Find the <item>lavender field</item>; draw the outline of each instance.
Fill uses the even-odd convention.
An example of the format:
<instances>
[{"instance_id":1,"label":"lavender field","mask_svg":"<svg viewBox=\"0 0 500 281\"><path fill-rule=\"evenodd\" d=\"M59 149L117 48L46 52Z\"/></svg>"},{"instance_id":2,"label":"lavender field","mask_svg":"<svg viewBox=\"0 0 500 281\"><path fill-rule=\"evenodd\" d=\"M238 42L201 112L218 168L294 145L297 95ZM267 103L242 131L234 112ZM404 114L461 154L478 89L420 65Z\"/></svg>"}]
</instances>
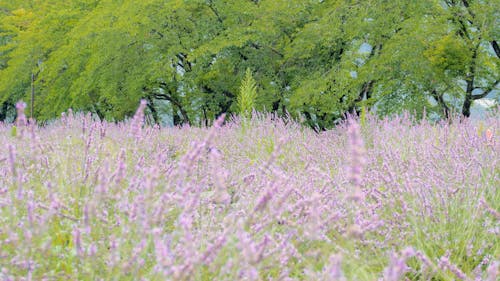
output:
<instances>
[{"instance_id":1,"label":"lavender field","mask_svg":"<svg viewBox=\"0 0 500 281\"><path fill-rule=\"evenodd\" d=\"M219 119L211 128L160 128L143 125L143 103L132 121L117 124L96 121L88 115L64 114L60 120L44 127L29 125L21 114L16 125L0 124L0 280L489 280L498 281L500 261L500 115L474 122L467 120L431 124L426 121L412 121L407 117L379 120L373 117L346 122L331 130L319 134L294 122L260 114L249 121L228 117Z\"/></svg>"}]
</instances>

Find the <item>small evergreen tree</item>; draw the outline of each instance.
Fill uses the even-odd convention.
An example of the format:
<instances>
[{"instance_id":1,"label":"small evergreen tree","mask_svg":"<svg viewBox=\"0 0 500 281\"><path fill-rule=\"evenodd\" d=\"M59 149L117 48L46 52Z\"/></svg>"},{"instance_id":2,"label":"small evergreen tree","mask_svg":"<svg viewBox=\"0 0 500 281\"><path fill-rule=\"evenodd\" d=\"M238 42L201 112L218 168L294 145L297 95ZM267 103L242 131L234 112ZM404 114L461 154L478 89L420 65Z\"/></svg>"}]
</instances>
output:
<instances>
[{"instance_id":1,"label":"small evergreen tree","mask_svg":"<svg viewBox=\"0 0 500 281\"><path fill-rule=\"evenodd\" d=\"M253 109L255 108L255 101L257 97L257 87L256 82L253 77L250 69L247 68L244 79L242 81L239 94L237 98L237 102L240 114L244 117L250 117Z\"/></svg>"}]
</instances>

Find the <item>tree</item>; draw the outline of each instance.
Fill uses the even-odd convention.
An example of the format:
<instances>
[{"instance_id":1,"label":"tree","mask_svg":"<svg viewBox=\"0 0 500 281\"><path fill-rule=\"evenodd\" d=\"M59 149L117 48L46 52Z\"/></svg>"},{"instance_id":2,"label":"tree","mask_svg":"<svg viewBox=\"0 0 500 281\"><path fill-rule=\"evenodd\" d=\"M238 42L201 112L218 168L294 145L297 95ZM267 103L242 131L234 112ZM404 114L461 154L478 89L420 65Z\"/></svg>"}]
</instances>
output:
<instances>
[{"instance_id":1,"label":"tree","mask_svg":"<svg viewBox=\"0 0 500 281\"><path fill-rule=\"evenodd\" d=\"M255 101L257 97L257 90L256 83L252 76L251 69L246 69L245 77L242 82L237 100L237 102L240 114L246 117L250 116L255 107Z\"/></svg>"},{"instance_id":2,"label":"tree","mask_svg":"<svg viewBox=\"0 0 500 281\"><path fill-rule=\"evenodd\" d=\"M445 1L450 20L454 27L455 34L462 49L458 50L448 49L444 55L450 56L461 52L467 54L466 61L466 69L465 73L461 75L466 83L465 95L461 114L469 118L470 114L470 108L473 100L484 98L496 88L500 82L500 73L499 69L500 55L500 50L496 39L500 37L500 27L498 23L500 16L500 3L497 1L475 1L471 0L453 1ZM476 95L473 92L480 89L481 93ZM490 44L494 54L489 49Z\"/></svg>"},{"instance_id":3,"label":"tree","mask_svg":"<svg viewBox=\"0 0 500 281\"><path fill-rule=\"evenodd\" d=\"M238 96L240 84L248 67L259 84L254 109L305 117L307 123L320 129L331 127L348 112L359 113L363 106L382 115L409 110L420 115L424 112L448 117L455 110L468 117L472 101L484 97L498 88L499 70L499 1L425 0L421 1L283 0L246 1L194 0L190 1L168 0L123 1L101 0L37 1L15 0L0 12L0 118L4 119L17 100L28 98L31 74L36 74L37 103L45 106L35 107L35 117L40 120L52 119L68 108L93 112L102 119L121 120L132 115L140 99L148 99L148 113L158 123L162 112L169 112L175 124L185 123L200 124L224 113L238 112Z\"/></svg>"},{"instance_id":4,"label":"tree","mask_svg":"<svg viewBox=\"0 0 500 281\"><path fill-rule=\"evenodd\" d=\"M31 87L31 78L32 74L38 75L45 66L45 62L53 52L67 39L67 35L75 25L75 23L93 7L88 5L84 5L84 1L62 1L57 0L48 2L13 1L6 7L0 20L0 38L3 38L0 50L0 57L3 65L0 69L0 76L3 80L0 84L0 103L5 108L11 108L19 100L25 98ZM5 114L4 109L1 114Z\"/></svg>"},{"instance_id":5,"label":"tree","mask_svg":"<svg viewBox=\"0 0 500 281\"><path fill-rule=\"evenodd\" d=\"M393 35L383 35L378 42L369 43L380 51L362 67L374 74L373 97L376 101L378 110L385 114L395 111L412 109L421 112L425 106L428 111L438 113L448 117L451 111L456 111L469 118L472 100L486 97L498 86L499 72L499 57L494 51L495 38L498 38L499 25L494 23L498 18L498 1L419 1L414 3L405 3L411 6L403 10L412 12L390 13L392 15L401 15L392 25ZM383 7L372 5L373 9L383 11ZM385 18L377 16L372 23Z\"/></svg>"}]
</instances>

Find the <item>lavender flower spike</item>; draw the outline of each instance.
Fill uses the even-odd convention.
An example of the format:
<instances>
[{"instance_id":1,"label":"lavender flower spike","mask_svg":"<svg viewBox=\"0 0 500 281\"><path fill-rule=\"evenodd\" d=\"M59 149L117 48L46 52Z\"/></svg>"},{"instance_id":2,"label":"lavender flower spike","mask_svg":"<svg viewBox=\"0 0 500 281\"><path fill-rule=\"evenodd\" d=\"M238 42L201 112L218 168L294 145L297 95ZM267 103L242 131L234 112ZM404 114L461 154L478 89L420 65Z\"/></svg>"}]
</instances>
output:
<instances>
[{"instance_id":1,"label":"lavender flower spike","mask_svg":"<svg viewBox=\"0 0 500 281\"><path fill-rule=\"evenodd\" d=\"M355 121L351 119L348 129L348 134L349 152L350 158L349 175L349 179L354 189L349 198L356 201L362 200L364 196L361 189L362 185L363 170L366 163L365 153L365 149L363 139L361 135L359 124Z\"/></svg>"},{"instance_id":2,"label":"lavender flower spike","mask_svg":"<svg viewBox=\"0 0 500 281\"><path fill-rule=\"evenodd\" d=\"M138 108L131 122L131 132L133 136L139 137L141 132L142 127L144 124L144 119L145 115L144 112L146 108L147 104L147 100L142 99Z\"/></svg>"},{"instance_id":3,"label":"lavender flower spike","mask_svg":"<svg viewBox=\"0 0 500 281\"><path fill-rule=\"evenodd\" d=\"M27 120L25 114L26 103L22 101L19 101L16 105L17 115L16 124L18 127L23 126L24 126L27 124Z\"/></svg>"}]
</instances>

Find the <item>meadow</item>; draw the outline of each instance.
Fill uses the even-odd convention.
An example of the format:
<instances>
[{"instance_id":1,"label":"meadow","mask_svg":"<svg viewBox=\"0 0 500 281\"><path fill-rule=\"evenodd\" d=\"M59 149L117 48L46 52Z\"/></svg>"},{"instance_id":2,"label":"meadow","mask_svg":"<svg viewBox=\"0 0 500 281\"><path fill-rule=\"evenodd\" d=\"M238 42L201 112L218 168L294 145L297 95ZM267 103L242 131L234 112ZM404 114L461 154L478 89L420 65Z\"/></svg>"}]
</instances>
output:
<instances>
[{"instance_id":1,"label":"meadow","mask_svg":"<svg viewBox=\"0 0 500 281\"><path fill-rule=\"evenodd\" d=\"M254 114L253 118L221 117L210 127L202 128L185 126L168 128L144 125L144 104L140 105L134 118L122 123L101 122L88 115L67 113L54 122L43 127L28 123L21 110L16 124L0 124L0 280L395 280L498 280L500 261L500 140L500 118L498 114L476 123L469 120L435 123L404 116L382 119L369 115L360 119L352 118L331 130L317 133L292 120L264 114Z\"/></svg>"}]
</instances>

